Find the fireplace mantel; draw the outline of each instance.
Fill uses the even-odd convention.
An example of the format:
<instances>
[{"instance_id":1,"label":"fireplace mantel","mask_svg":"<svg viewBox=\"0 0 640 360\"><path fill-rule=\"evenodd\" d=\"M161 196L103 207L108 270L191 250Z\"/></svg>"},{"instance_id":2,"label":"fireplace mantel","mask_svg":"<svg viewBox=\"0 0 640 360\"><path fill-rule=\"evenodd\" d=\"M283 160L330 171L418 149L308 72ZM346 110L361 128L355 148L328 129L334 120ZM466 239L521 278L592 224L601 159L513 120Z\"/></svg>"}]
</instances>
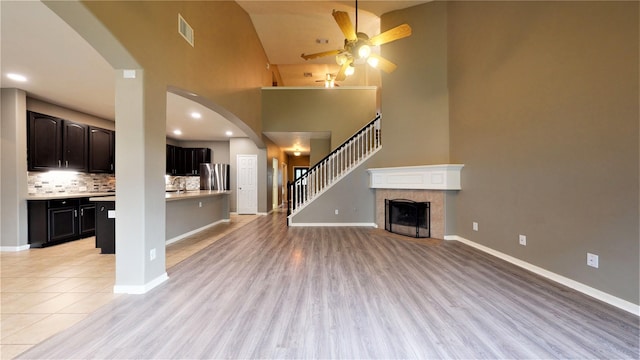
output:
<instances>
[{"instance_id":1,"label":"fireplace mantel","mask_svg":"<svg viewBox=\"0 0 640 360\"><path fill-rule=\"evenodd\" d=\"M378 168L367 169L370 174L369 188L392 189L410 189L433 190L461 190L460 174L463 164L443 164L439 165L431 165L400 167Z\"/></svg>"}]
</instances>

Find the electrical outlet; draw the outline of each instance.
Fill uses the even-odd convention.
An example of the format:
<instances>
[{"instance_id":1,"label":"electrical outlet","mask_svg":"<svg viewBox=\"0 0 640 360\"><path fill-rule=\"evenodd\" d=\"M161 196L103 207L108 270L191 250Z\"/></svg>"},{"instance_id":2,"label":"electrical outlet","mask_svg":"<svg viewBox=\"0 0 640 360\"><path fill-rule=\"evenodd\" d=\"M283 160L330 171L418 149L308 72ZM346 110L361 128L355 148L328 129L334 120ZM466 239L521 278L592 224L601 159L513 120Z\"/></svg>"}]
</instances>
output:
<instances>
[{"instance_id":1,"label":"electrical outlet","mask_svg":"<svg viewBox=\"0 0 640 360\"><path fill-rule=\"evenodd\" d=\"M478 231L478 224L477 222L473 222L472 225L472 227L474 231Z\"/></svg>"},{"instance_id":2,"label":"electrical outlet","mask_svg":"<svg viewBox=\"0 0 640 360\"><path fill-rule=\"evenodd\" d=\"M338 215L339 214L339 210L337 209L335 209L335 215Z\"/></svg>"},{"instance_id":3,"label":"electrical outlet","mask_svg":"<svg viewBox=\"0 0 640 360\"><path fill-rule=\"evenodd\" d=\"M156 257L156 249L154 248L150 250L150 254L149 255L150 261L154 260Z\"/></svg>"},{"instance_id":4,"label":"electrical outlet","mask_svg":"<svg viewBox=\"0 0 640 360\"><path fill-rule=\"evenodd\" d=\"M526 246L526 235L519 235L519 244L523 246Z\"/></svg>"},{"instance_id":5,"label":"electrical outlet","mask_svg":"<svg viewBox=\"0 0 640 360\"><path fill-rule=\"evenodd\" d=\"M598 268L599 266L599 256L595 254L589 253L587 253L587 265L591 267Z\"/></svg>"},{"instance_id":6,"label":"electrical outlet","mask_svg":"<svg viewBox=\"0 0 640 360\"><path fill-rule=\"evenodd\" d=\"M202 205L202 202L199 202L199 206L201 209Z\"/></svg>"}]
</instances>

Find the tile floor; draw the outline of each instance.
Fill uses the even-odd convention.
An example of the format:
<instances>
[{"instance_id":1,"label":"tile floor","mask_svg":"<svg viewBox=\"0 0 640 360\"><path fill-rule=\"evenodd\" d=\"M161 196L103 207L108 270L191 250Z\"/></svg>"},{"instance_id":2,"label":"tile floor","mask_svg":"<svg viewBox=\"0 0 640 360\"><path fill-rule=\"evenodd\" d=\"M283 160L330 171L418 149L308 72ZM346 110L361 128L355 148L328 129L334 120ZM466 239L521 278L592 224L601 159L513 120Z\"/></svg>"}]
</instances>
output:
<instances>
[{"instance_id":1,"label":"tile floor","mask_svg":"<svg viewBox=\"0 0 640 360\"><path fill-rule=\"evenodd\" d=\"M0 252L0 359L11 359L36 344L84 319L87 315L119 296L133 296L113 293L115 266L115 255L100 254L100 250L95 248L95 238L84 239L46 248L15 252ZM232 215L230 223L220 224L184 239L167 247L166 256L166 265L168 269L232 231L255 219L256 215Z\"/></svg>"}]
</instances>

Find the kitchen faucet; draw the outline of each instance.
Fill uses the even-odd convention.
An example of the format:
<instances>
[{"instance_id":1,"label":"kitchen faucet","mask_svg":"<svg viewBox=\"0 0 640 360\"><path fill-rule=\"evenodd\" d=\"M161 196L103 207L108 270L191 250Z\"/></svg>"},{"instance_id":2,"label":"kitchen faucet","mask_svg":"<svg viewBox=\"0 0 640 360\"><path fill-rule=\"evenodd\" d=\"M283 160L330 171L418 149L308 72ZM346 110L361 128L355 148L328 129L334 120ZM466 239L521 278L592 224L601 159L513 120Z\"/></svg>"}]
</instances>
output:
<instances>
[{"instance_id":1,"label":"kitchen faucet","mask_svg":"<svg viewBox=\"0 0 640 360\"><path fill-rule=\"evenodd\" d=\"M171 185L175 186L177 180L180 180L177 187L178 191L186 191L186 181L185 177L181 176L177 176L171 181Z\"/></svg>"}]
</instances>

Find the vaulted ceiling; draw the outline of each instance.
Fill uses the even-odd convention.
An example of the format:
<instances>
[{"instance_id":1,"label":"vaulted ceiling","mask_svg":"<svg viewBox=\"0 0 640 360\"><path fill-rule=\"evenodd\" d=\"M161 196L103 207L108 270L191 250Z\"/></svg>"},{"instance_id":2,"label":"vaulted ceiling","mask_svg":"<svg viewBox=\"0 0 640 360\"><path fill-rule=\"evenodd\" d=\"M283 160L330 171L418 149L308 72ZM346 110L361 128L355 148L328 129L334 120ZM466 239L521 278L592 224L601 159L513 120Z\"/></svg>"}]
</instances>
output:
<instances>
[{"instance_id":1,"label":"vaulted ceiling","mask_svg":"<svg viewBox=\"0 0 640 360\"><path fill-rule=\"evenodd\" d=\"M2 74L0 84L3 88L17 87L25 90L30 96L106 119L114 119L114 80L111 66L81 37L42 3L38 1L1 1L1 56L0 63ZM355 24L355 1L325 1L315 0L301 1L237 0L238 4L249 14L271 65L277 66L282 78L280 86L322 86L327 73L337 73L339 68L332 56L306 61L299 56L303 53L311 53L342 48L344 37L330 13L335 9L348 12ZM176 126L183 126L183 140L220 140L228 137L223 133L228 130L233 131L235 136L242 137L246 135L216 113L189 101L184 101L174 96L168 96L167 125L168 136L175 137L171 133ZM387 12L416 5L427 1L362 1L358 3L358 30L373 36L379 32L379 16ZM379 85L379 75L375 69L347 79L340 85ZM196 110L204 113L200 125L192 128L185 123L186 115ZM9 72L22 73L30 78L27 83L16 83L5 76ZM219 133L202 134L202 122L217 124L206 128L219 129Z\"/></svg>"}]
</instances>

